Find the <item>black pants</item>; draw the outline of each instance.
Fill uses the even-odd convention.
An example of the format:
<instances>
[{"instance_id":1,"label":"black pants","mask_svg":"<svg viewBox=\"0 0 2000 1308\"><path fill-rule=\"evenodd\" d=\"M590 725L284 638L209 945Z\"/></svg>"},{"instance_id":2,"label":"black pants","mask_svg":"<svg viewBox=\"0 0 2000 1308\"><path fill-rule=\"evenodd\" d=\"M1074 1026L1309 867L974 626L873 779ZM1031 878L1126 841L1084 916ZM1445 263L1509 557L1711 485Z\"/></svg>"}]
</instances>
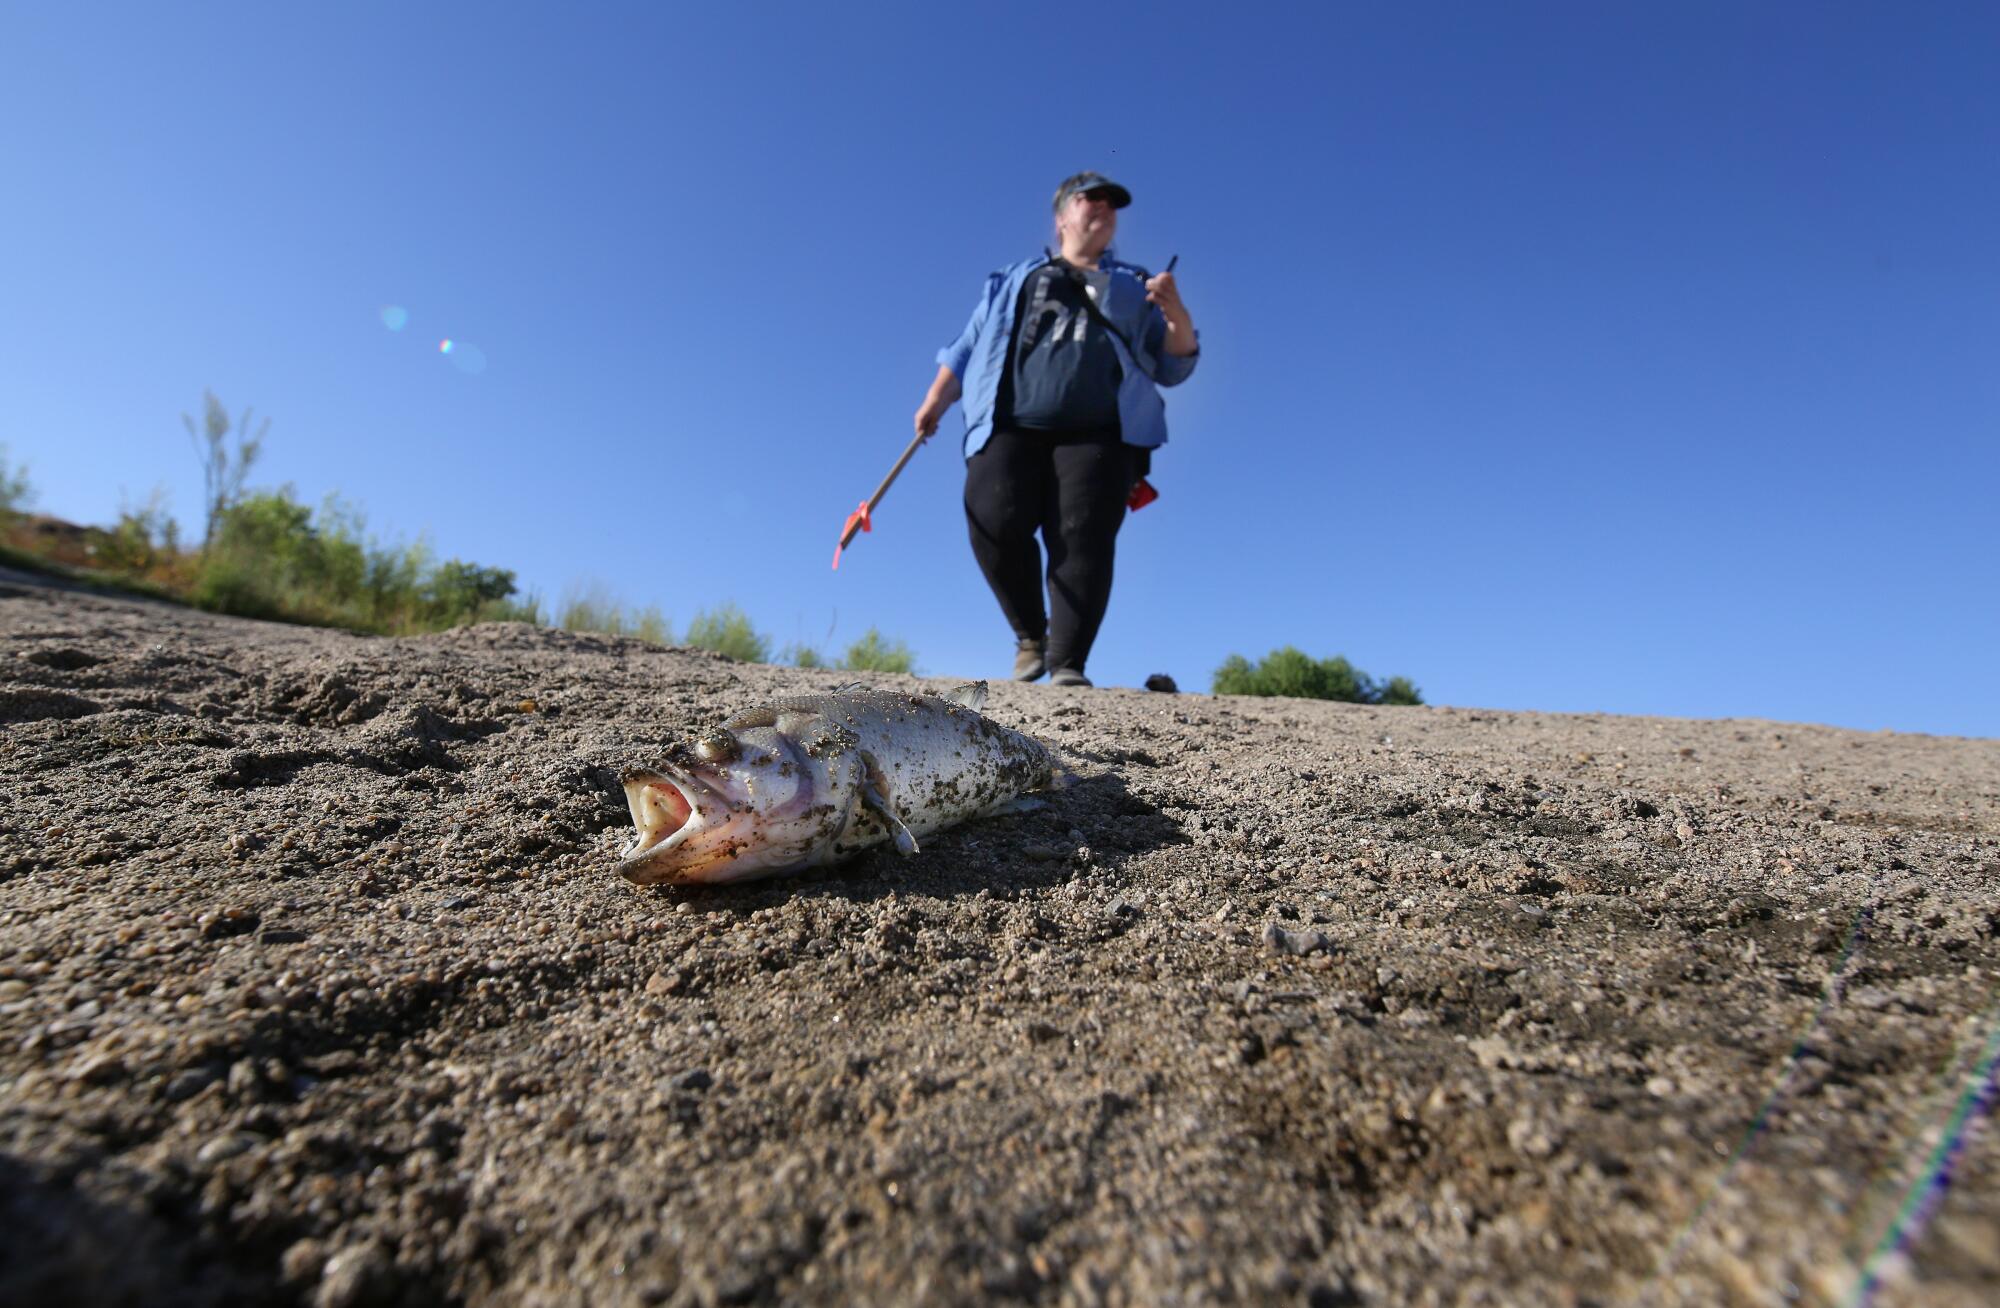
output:
<instances>
[{"instance_id":1,"label":"black pants","mask_svg":"<svg viewBox=\"0 0 2000 1308\"><path fill-rule=\"evenodd\" d=\"M968 461L964 500L973 552L1017 639L1048 639L1048 666L1082 671L1109 603L1116 540L1134 477L1131 451L1114 433L1063 434L1001 429ZM1042 583L1042 549L1034 537L1038 528L1047 550L1048 609L1045 614Z\"/></svg>"}]
</instances>

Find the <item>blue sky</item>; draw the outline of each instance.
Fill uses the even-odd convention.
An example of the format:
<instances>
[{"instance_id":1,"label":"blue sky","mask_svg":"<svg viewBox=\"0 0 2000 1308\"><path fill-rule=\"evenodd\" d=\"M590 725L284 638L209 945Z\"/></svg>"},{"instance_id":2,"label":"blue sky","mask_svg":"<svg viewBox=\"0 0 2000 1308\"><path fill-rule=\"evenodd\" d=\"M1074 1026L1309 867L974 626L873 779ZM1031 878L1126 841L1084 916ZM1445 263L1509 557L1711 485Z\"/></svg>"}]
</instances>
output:
<instances>
[{"instance_id":1,"label":"blue sky","mask_svg":"<svg viewBox=\"0 0 2000 1308\"><path fill-rule=\"evenodd\" d=\"M259 480L358 505L375 534L513 570L548 603L593 580L674 620L731 599L777 640L838 650L872 624L909 642L930 675L1006 676L1013 643L965 545L955 408L835 574L827 567L840 523L901 451L939 347L956 335L988 271L1040 247L1055 182L1091 166L1132 189L1118 250L1154 268L1172 256L1205 347L1196 377L1168 395L1172 442L1155 462L1162 500L1126 522L1112 607L1090 667L1100 684L1135 685L1159 670L1198 690L1225 656L1291 645L1415 680L1434 704L1785 720L1995 737L2000 379L2000 9L1966 4L1470 4L1290 6L921 6L77 5L0 8L0 230L9 266L0 298L1 437L51 513L102 523L158 488L198 531L200 474L179 421L207 389L272 421Z\"/></svg>"}]
</instances>

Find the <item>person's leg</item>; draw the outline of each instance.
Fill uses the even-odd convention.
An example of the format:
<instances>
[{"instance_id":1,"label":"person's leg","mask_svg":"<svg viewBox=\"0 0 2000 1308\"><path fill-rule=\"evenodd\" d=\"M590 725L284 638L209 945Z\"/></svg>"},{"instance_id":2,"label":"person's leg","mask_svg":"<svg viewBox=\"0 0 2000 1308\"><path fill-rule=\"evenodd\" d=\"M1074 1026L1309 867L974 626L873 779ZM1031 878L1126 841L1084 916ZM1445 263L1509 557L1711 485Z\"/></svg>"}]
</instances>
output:
<instances>
[{"instance_id":1,"label":"person's leg","mask_svg":"<svg viewBox=\"0 0 2000 1308\"><path fill-rule=\"evenodd\" d=\"M976 559L1018 640L1043 641L1048 630L1041 583L1042 552L1034 537L1041 522L1050 480L1048 445L1043 437L996 429L984 447L968 461L964 497L971 546Z\"/></svg>"},{"instance_id":2,"label":"person's leg","mask_svg":"<svg viewBox=\"0 0 2000 1308\"><path fill-rule=\"evenodd\" d=\"M1112 583L1116 536L1122 524L1132 480L1129 451L1122 442L1111 440L1061 444L1053 447L1054 479L1050 518L1044 522L1044 539L1048 546L1048 584L1050 611L1048 664L1051 669L1082 672L1108 606Z\"/></svg>"}]
</instances>

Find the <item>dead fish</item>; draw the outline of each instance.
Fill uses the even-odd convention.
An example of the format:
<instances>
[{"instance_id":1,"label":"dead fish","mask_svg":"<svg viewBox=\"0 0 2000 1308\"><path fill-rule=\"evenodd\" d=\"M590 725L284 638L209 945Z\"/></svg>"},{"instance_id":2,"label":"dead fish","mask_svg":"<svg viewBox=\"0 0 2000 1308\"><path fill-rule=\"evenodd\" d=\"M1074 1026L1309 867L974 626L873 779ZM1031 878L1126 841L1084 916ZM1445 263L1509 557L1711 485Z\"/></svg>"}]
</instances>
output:
<instances>
[{"instance_id":1,"label":"dead fish","mask_svg":"<svg viewBox=\"0 0 2000 1308\"><path fill-rule=\"evenodd\" d=\"M636 884L719 882L766 877L837 862L873 845L891 841L905 855L917 853L919 839L955 823L1015 807L1023 794L1051 784L1054 758L1040 742L984 718L985 682L956 687L947 695L869 690L854 684L828 694L784 699L740 713L688 746L676 746L659 768L629 771L621 777L636 832L616 868Z\"/></svg>"}]
</instances>

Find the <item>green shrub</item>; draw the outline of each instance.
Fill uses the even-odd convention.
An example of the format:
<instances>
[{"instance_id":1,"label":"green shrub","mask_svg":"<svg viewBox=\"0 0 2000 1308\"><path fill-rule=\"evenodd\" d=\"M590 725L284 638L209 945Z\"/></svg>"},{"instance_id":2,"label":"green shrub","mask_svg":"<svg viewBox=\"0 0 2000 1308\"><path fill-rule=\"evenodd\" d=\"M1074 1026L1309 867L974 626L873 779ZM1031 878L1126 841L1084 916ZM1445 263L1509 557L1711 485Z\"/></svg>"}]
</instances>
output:
<instances>
[{"instance_id":1,"label":"green shrub","mask_svg":"<svg viewBox=\"0 0 2000 1308\"><path fill-rule=\"evenodd\" d=\"M568 631L622 634L624 627L624 611L602 583L594 581L583 586L572 585L566 589L558 617L558 625Z\"/></svg>"},{"instance_id":2,"label":"green shrub","mask_svg":"<svg viewBox=\"0 0 2000 1308\"><path fill-rule=\"evenodd\" d=\"M673 635L667 618L657 606L648 606L638 612L628 633L638 639L659 645L669 645L673 643Z\"/></svg>"},{"instance_id":3,"label":"green shrub","mask_svg":"<svg viewBox=\"0 0 2000 1308\"><path fill-rule=\"evenodd\" d=\"M516 593L515 575L511 570L484 567L452 558L437 566L419 591L432 612L442 621L469 621L489 605L506 599Z\"/></svg>"},{"instance_id":4,"label":"green shrub","mask_svg":"<svg viewBox=\"0 0 2000 1308\"><path fill-rule=\"evenodd\" d=\"M427 546L370 547L365 540L360 513L331 498L316 516L285 489L248 494L223 510L213 537L196 570L189 599L199 607L241 615L339 626L384 633L430 631L479 620L537 620L539 606L513 603L514 573L454 559L434 566Z\"/></svg>"},{"instance_id":5,"label":"green shrub","mask_svg":"<svg viewBox=\"0 0 2000 1308\"><path fill-rule=\"evenodd\" d=\"M558 617L558 624L567 630L629 636L659 645L671 645L674 639L668 619L656 605L629 613L602 582L593 581L583 585L573 585L566 590L563 604Z\"/></svg>"},{"instance_id":6,"label":"green shrub","mask_svg":"<svg viewBox=\"0 0 2000 1308\"><path fill-rule=\"evenodd\" d=\"M29 470L26 464L15 467L9 462L6 445L0 443L0 522L11 517L33 502L34 492L29 479Z\"/></svg>"},{"instance_id":7,"label":"green shrub","mask_svg":"<svg viewBox=\"0 0 2000 1308\"><path fill-rule=\"evenodd\" d=\"M217 557L209 558L196 574L189 600L197 607L215 612L247 617L277 619L283 616L277 609L275 599L247 559Z\"/></svg>"},{"instance_id":8,"label":"green shrub","mask_svg":"<svg viewBox=\"0 0 2000 1308\"><path fill-rule=\"evenodd\" d=\"M770 643L767 637L754 630L747 616L733 603L725 603L712 610L699 611L689 624L685 639L688 645L713 651L746 662L765 662L769 659Z\"/></svg>"},{"instance_id":9,"label":"green shrub","mask_svg":"<svg viewBox=\"0 0 2000 1308\"><path fill-rule=\"evenodd\" d=\"M1395 676L1382 686L1379 702L1385 705L1408 706L1422 705L1423 701L1418 689L1407 677Z\"/></svg>"},{"instance_id":10,"label":"green shrub","mask_svg":"<svg viewBox=\"0 0 2000 1308\"><path fill-rule=\"evenodd\" d=\"M782 661L790 662L796 667L808 669L822 669L828 666L824 656L814 647L800 643L787 647L781 655Z\"/></svg>"},{"instance_id":11,"label":"green shrub","mask_svg":"<svg viewBox=\"0 0 2000 1308\"><path fill-rule=\"evenodd\" d=\"M1273 652L1254 665L1240 655L1231 654L1215 672L1211 690L1219 695L1285 696L1370 704L1417 705L1423 702L1417 687L1405 677L1394 677L1381 684L1357 669L1343 655L1316 661L1293 646L1285 646Z\"/></svg>"},{"instance_id":12,"label":"green shrub","mask_svg":"<svg viewBox=\"0 0 2000 1308\"><path fill-rule=\"evenodd\" d=\"M97 560L107 570L133 575L143 575L180 554L179 526L165 508L165 492L156 488L143 507L122 506L118 523L97 541Z\"/></svg>"},{"instance_id":13,"label":"green shrub","mask_svg":"<svg viewBox=\"0 0 2000 1308\"><path fill-rule=\"evenodd\" d=\"M840 666L846 670L888 673L911 673L914 668L914 656L907 644L901 640L887 641L875 627L871 627L863 636L848 647Z\"/></svg>"},{"instance_id":14,"label":"green shrub","mask_svg":"<svg viewBox=\"0 0 2000 1308\"><path fill-rule=\"evenodd\" d=\"M368 551L361 581L362 601L372 614L387 615L407 608L412 597L418 594L431 567L430 552L427 545L420 541L406 546L381 547Z\"/></svg>"},{"instance_id":15,"label":"green shrub","mask_svg":"<svg viewBox=\"0 0 2000 1308\"><path fill-rule=\"evenodd\" d=\"M491 620L541 621L540 604L532 597L517 601L514 572L455 559L437 565L425 543L384 548L368 542L361 514L332 496L316 512L297 501L291 488L246 492L245 481L260 452L269 421L253 427L249 411L234 421L214 394L205 392L202 418L182 417L203 468L205 529L200 551L185 550L159 490L139 509L123 506L113 528L86 527L81 534L83 560L60 557L76 547L35 545L48 564L81 567L99 584L114 584L232 614L398 634ZM33 497L25 467L15 470L0 444L0 526ZM656 609L639 616L640 633L665 642L669 636Z\"/></svg>"},{"instance_id":16,"label":"green shrub","mask_svg":"<svg viewBox=\"0 0 2000 1308\"><path fill-rule=\"evenodd\" d=\"M212 545L227 513L245 499L245 481L260 452L262 440L270 425L269 418L251 435L251 411L247 408L233 425L237 440L233 452L226 441L233 427L225 406L211 391L204 391L204 417L199 429L192 415L182 414L183 421L203 468L206 517L203 544L204 552Z\"/></svg>"},{"instance_id":17,"label":"green shrub","mask_svg":"<svg viewBox=\"0 0 2000 1308\"><path fill-rule=\"evenodd\" d=\"M285 599L296 591L299 579L313 570L309 560L318 548L317 533L312 529L310 509L293 501L288 490L250 495L221 513L195 578L192 599L198 607L243 616L277 619L289 615Z\"/></svg>"}]
</instances>

